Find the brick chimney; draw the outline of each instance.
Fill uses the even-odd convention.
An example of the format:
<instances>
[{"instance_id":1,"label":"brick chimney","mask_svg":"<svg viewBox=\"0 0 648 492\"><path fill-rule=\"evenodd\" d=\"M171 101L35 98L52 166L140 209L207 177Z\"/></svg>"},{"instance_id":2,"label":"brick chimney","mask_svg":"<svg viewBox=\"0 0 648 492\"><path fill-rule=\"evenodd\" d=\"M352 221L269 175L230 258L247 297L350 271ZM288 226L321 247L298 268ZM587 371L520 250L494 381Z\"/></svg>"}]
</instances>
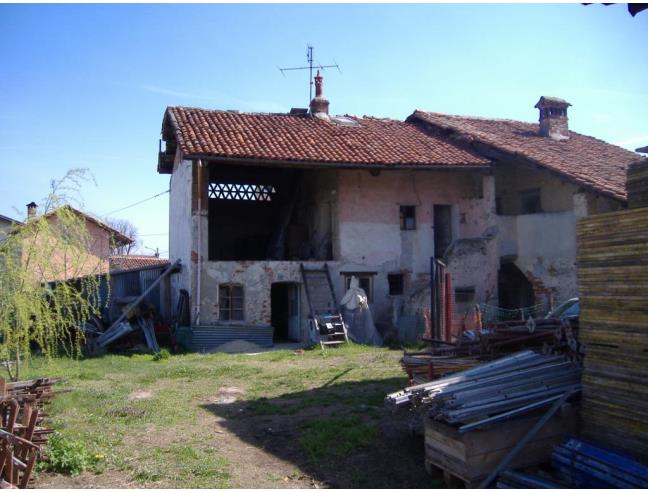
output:
<instances>
[{"instance_id":1,"label":"brick chimney","mask_svg":"<svg viewBox=\"0 0 648 492\"><path fill-rule=\"evenodd\" d=\"M323 95L323 79L318 69L316 76L314 77L315 83L315 96L312 100L310 104L310 111L313 116L323 119L328 120L329 108L329 101Z\"/></svg>"},{"instance_id":2,"label":"brick chimney","mask_svg":"<svg viewBox=\"0 0 648 492\"><path fill-rule=\"evenodd\" d=\"M38 210L38 205L34 202L33 201L26 205L27 209L27 219L28 221L33 219L37 216Z\"/></svg>"},{"instance_id":3,"label":"brick chimney","mask_svg":"<svg viewBox=\"0 0 648 492\"><path fill-rule=\"evenodd\" d=\"M539 108L539 135L551 138L555 140L565 140L569 139L569 135L567 109L571 104L564 100L559 98L542 96L534 108Z\"/></svg>"}]
</instances>

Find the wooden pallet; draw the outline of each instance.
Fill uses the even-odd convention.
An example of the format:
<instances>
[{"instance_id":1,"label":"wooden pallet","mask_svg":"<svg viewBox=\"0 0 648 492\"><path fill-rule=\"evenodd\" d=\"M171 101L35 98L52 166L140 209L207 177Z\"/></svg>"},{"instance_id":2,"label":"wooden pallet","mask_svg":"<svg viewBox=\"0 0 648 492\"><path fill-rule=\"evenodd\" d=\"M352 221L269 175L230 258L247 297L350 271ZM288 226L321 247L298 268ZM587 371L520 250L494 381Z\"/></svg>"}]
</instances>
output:
<instances>
[{"instance_id":1,"label":"wooden pallet","mask_svg":"<svg viewBox=\"0 0 648 492\"><path fill-rule=\"evenodd\" d=\"M460 434L457 429L447 424L424 417L425 437L425 455L426 469L431 472L436 468L443 470L447 488L456 488L460 482L468 488L474 488L478 486L540 418L542 412L507 421L497 423L485 428ZM509 466L513 468L533 466L550 460L553 446L561 443L566 433L576 432L578 428L578 414L571 404L565 404L515 457Z\"/></svg>"}]
</instances>

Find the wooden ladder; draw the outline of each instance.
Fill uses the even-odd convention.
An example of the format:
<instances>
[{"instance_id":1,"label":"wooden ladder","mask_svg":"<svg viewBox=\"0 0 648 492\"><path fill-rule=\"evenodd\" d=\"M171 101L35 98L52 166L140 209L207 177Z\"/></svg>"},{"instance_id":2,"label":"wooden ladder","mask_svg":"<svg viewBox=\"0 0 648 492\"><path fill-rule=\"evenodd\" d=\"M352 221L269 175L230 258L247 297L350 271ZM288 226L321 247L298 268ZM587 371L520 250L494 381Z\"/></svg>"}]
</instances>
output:
<instances>
[{"instance_id":1,"label":"wooden ladder","mask_svg":"<svg viewBox=\"0 0 648 492\"><path fill-rule=\"evenodd\" d=\"M346 325L339 310L327 263L320 269L305 268L304 264L301 264L301 271L309 307L311 320L318 335L320 344L322 348L328 345L339 345L348 342L348 335Z\"/></svg>"}]
</instances>

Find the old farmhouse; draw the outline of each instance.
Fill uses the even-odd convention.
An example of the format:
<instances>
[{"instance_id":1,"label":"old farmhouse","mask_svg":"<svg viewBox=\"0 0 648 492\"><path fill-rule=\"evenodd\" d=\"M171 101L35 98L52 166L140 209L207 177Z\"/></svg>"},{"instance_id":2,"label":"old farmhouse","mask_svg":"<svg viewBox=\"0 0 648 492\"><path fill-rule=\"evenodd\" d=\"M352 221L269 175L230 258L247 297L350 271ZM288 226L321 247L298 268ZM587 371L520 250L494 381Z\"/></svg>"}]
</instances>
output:
<instances>
[{"instance_id":1,"label":"old farmhouse","mask_svg":"<svg viewBox=\"0 0 648 492\"><path fill-rule=\"evenodd\" d=\"M453 279L455 310L459 314L478 302L513 308L560 301L577 295L575 222L578 217L625 207L625 170L639 155L568 129L567 101L543 97L537 104L540 124L503 120L461 117L416 110L406 121L364 117L330 115L319 74L314 98L308 110L293 109L289 114L257 114L170 106L164 114L158 173L170 174L170 261L181 260L183 267L171 290L177 299L181 288L187 294L195 350L207 349L227 339L241 338L264 343L279 340L306 341L308 310L303 271L323 270L339 301L354 274L367 293L374 320L381 331L398 330L401 316L416 315L429 299L430 258L443 258Z\"/></svg>"}]
</instances>

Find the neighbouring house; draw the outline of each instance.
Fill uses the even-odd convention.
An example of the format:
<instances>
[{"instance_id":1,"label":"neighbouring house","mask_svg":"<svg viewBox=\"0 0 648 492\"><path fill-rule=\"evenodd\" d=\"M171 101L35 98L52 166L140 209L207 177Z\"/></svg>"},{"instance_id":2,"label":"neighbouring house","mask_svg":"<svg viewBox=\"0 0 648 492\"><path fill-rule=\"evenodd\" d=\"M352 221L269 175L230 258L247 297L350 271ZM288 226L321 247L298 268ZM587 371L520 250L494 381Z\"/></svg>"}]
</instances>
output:
<instances>
[{"instance_id":1,"label":"neighbouring house","mask_svg":"<svg viewBox=\"0 0 648 492\"><path fill-rule=\"evenodd\" d=\"M499 305L508 308L564 300L577 295L575 268L576 254L575 220L589 215L613 211L625 207L627 199L625 186L627 170L632 163L644 159L637 154L594 138L569 130L567 111L570 104L562 99L542 97L535 106L539 111L539 124L508 120L457 116L421 111L417 111L407 119L423 123L431 134L462 144L492 161L497 228L498 286ZM460 258L450 252L450 261L461 262Z\"/></svg>"},{"instance_id":2,"label":"neighbouring house","mask_svg":"<svg viewBox=\"0 0 648 492\"><path fill-rule=\"evenodd\" d=\"M80 259L74 252L67 251L64 244L60 245L56 243L42 246L47 247L51 256L45 271L33 272L46 282L81 277L87 275L103 273L107 272L109 268L109 258L115 245L131 243L133 240L101 221L69 205L64 205L66 209L80 218L85 226L87 235L87 255ZM28 226L30 221L38 217L38 207L36 203L32 202L27 205L27 219L24 225ZM50 212L42 217L55 225L59 220L56 213ZM28 254L30 244L23 244L23 256ZM63 229L60 234L66 234ZM25 239L30 242L33 239Z\"/></svg>"},{"instance_id":3,"label":"neighbouring house","mask_svg":"<svg viewBox=\"0 0 648 492\"><path fill-rule=\"evenodd\" d=\"M2 243L11 230L13 226L21 224L21 222L16 220L0 214L0 243Z\"/></svg>"},{"instance_id":4,"label":"neighbouring house","mask_svg":"<svg viewBox=\"0 0 648 492\"><path fill-rule=\"evenodd\" d=\"M367 293L375 322L383 331L398 323L401 316L429 304L430 258L444 259L455 287L455 304L461 308L484 302L515 307L575 296L575 218L623 207L626 199L623 183L628 165L640 156L567 129L567 102L543 97L536 106L540 111L540 124L459 117L416 111L405 121L378 118L330 115L319 75L315 78L316 94L308 110L295 108L286 114L263 114L181 107L167 107L162 124L163 147L159 154L158 173L170 174L170 261L182 260L182 271L171 280L174 302L182 288L189 296L191 324L203 339L202 350L230 338L246 338L257 329L273 335L274 339L306 340L308 315L301 269L327 266L339 301L354 274Z\"/></svg>"}]
</instances>

